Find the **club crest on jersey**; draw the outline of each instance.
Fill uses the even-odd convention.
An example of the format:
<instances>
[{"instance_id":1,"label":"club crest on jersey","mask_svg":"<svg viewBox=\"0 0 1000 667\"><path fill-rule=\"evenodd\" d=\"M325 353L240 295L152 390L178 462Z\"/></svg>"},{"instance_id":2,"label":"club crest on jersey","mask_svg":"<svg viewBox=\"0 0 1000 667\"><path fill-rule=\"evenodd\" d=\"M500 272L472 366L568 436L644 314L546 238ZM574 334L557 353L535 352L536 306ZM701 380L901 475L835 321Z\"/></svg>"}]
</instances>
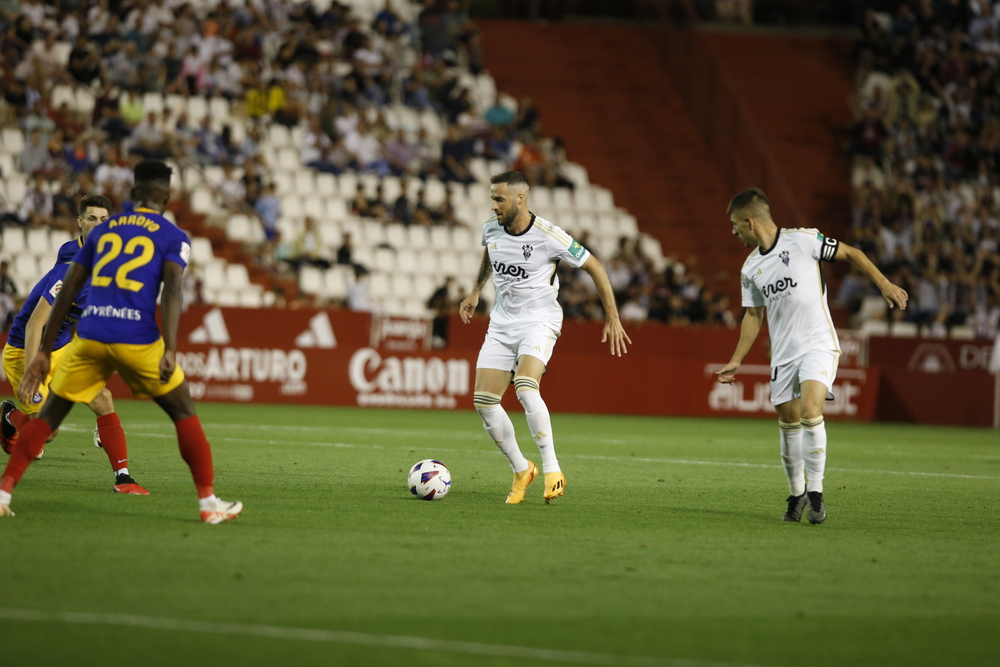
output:
<instances>
[{"instance_id":1,"label":"club crest on jersey","mask_svg":"<svg viewBox=\"0 0 1000 667\"><path fill-rule=\"evenodd\" d=\"M522 246L523 255L526 262L528 260L534 248L530 245L526 244Z\"/></svg>"},{"instance_id":2,"label":"club crest on jersey","mask_svg":"<svg viewBox=\"0 0 1000 667\"><path fill-rule=\"evenodd\" d=\"M42 402L43 398L43 396L38 392L37 392L33 395L31 400L33 404L38 404Z\"/></svg>"},{"instance_id":3,"label":"club crest on jersey","mask_svg":"<svg viewBox=\"0 0 1000 667\"><path fill-rule=\"evenodd\" d=\"M782 262L787 266L789 265L790 258L789 253L787 250L781 252L779 256Z\"/></svg>"}]
</instances>

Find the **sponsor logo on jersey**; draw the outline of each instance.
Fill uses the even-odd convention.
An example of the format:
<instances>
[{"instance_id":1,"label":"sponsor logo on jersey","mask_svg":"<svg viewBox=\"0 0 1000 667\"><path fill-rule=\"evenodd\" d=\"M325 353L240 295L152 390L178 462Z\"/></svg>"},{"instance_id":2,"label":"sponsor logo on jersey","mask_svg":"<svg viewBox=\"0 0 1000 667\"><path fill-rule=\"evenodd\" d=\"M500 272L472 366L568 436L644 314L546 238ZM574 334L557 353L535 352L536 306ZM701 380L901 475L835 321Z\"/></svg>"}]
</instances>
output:
<instances>
[{"instance_id":1,"label":"sponsor logo on jersey","mask_svg":"<svg viewBox=\"0 0 1000 667\"><path fill-rule=\"evenodd\" d=\"M791 278L781 278L774 283L769 285L765 285L762 291L765 298L768 298L790 289L798 286L796 282Z\"/></svg>"},{"instance_id":2,"label":"sponsor logo on jersey","mask_svg":"<svg viewBox=\"0 0 1000 667\"><path fill-rule=\"evenodd\" d=\"M581 259L586 251L586 250L577 240L573 240L568 249L568 252L577 259Z\"/></svg>"},{"instance_id":3,"label":"sponsor logo on jersey","mask_svg":"<svg viewBox=\"0 0 1000 667\"><path fill-rule=\"evenodd\" d=\"M502 262L493 262L493 268L495 273L499 275L504 275L516 279L526 279L529 277L525 270L521 266L508 265Z\"/></svg>"},{"instance_id":4,"label":"sponsor logo on jersey","mask_svg":"<svg viewBox=\"0 0 1000 667\"><path fill-rule=\"evenodd\" d=\"M782 262L787 266L789 265L790 257L789 252L786 250L781 252L779 256Z\"/></svg>"},{"instance_id":5,"label":"sponsor logo on jersey","mask_svg":"<svg viewBox=\"0 0 1000 667\"><path fill-rule=\"evenodd\" d=\"M528 260L534 248L530 245L526 244L522 246L523 255L526 262Z\"/></svg>"}]
</instances>

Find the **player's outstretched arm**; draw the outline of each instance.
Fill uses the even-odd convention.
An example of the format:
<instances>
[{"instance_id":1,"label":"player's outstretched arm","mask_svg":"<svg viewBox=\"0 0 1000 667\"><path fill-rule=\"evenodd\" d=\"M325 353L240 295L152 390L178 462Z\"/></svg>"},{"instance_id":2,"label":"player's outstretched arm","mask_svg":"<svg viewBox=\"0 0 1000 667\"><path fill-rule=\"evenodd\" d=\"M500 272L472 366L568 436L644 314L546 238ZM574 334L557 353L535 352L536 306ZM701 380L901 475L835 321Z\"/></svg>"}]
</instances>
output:
<instances>
[{"instance_id":1,"label":"player's outstretched arm","mask_svg":"<svg viewBox=\"0 0 1000 667\"><path fill-rule=\"evenodd\" d=\"M901 310L905 310L909 296L905 290L889 281L861 250L845 244L841 242L834 257L837 260L847 260L875 283L890 307L897 307Z\"/></svg>"},{"instance_id":2,"label":"player's outstretched arm","mask_svg":"<svg viewBox=\"0 0 1000 667\"><path fill-rule=\"evenodd\" d=\"M749 352L763 325L764 307L759 307L748 307L742 321L740 338L736 349L729 363L716 372L719 383L728 384L734 383L736 373L743 360Z\"/></svg>"},{"instance_id":3,"label":"player's outstretched arm","mask_svg":"<svg viewBox=\"0 0 1000 667\"><path fill-rule=\"evenodd\" d=\"M488 250L484 250L481 266L473 288L469 295L459 304L459 313L463 322L467 324L471 321L473 315L479 302L480 293L486 282L492 274L492 266L489 259Z\"/></svg>"},{"instance_id":4,"label":"player's outstretched arm","mask_svg":"<svg viewBox=\"0 0 1000 667\"><path fill-rule=\"evenodd\" d=\"M163 325L163 335L165 350L160 362L160 384L166 384L174 372L177 343L177 334L182 303L182 291L181 287L184 268L179 263L169 260L164 262L163 283L163 289L161 297L161 305Z\"/></svg>"},{"instance_id":5,"label":"player's outstretched arm","mask_svg":"<svg viewBox=\"0 0 1000 667\"><path fill-rule=\"evenodd\" d=\"M47 377L51 367L51 353L54 347L61 324L68 314L73 302L87 280L88 270L80 264L72 262L63 280L63 285L51 308L40 348L27 367L18 391L19 396L23 402L27 403L35 393L43 380Z\"/></svg>"},{"instance_id":6,"label":"player's outstretched arm","mask_svg":"<svg viewBox=\"0 0 1000 667\"><path fill-rule=\"evenodd\" d=\"M620 357L627 352L626 343L632 343L621 324L611 284L603 265L591 254L581 267L592 277L596 286L606 314L607 321L604 328L601 343L610 342L610 351L612 355Z\"/></svg>"}]
</instances>

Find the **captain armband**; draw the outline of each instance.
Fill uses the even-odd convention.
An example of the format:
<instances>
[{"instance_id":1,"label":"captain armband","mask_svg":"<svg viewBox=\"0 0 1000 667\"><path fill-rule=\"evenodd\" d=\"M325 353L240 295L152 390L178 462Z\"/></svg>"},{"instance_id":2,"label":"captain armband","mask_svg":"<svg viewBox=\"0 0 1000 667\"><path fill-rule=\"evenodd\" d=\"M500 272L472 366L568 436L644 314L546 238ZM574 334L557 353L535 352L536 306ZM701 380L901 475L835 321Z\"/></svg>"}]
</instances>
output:
<instances>
[{"instance_id":1,"label":"captain armband","mask_svg":"<svg viewBox=\"0 0 1000 667\"><path fill-rule=\"evenodd\" d=\"M820 253L820 260L830 262L834 261L840 242L837 240L829 237L823 236L823 244Z\"/></svg>"}]
</instances>

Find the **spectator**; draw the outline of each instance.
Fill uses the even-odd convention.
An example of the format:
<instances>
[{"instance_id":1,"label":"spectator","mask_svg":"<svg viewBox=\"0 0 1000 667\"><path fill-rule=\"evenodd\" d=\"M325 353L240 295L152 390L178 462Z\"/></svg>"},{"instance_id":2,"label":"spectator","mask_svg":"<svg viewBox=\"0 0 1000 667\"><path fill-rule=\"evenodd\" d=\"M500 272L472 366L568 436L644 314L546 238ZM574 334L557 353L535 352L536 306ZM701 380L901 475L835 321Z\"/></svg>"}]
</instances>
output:
<instances>
[{"instance_id":1,"label":"spectator","mask_svg":"<svg viewBox=\"0 0 1000 667\"><path fill-rule=\"evenodd\" d=\"M271 184L267 184L262 190L254 205L254 208L261 222L267 245L274 246L277 242L277 233L278 223L281 213L281 203L275 192L275 187Z\"/></svg>"},{"instance_id":2,"label":"spectator","mask_svg":"<svg viewBox=\"0 0 1000 667\"><path fill-rule=\"evenodd\" d=\"M15 301L18 295L18 291L16 286L9 274L9 263L6 259L0 262L0 325L4 334L8 331L18 311Z\"/></svg>"},{"instance_id":3,"label":"spectator","mask_svg":"<svg viewBox=\"0 0 1000 667\"><path fill-rule=\"evenodd\" d=\"M328 269L331 265L330 261L323 256L323 244L317 228L315 219L310 216L305 218L304 227L295 241L294 254L292 262L298 270L305 263L322 269Z\"/></svg>"},{"instance_id":4,"label":"spectator","mask_svg":"<svg viewBox=\"0 0 1000 667\"><path fill-rule=\"evenodd\" d=\"M368 274L367 270L358 265L354 265L354 281L347 285L347 305L350 310L360 312L371 312L373 309L369 291Z\"/></svg>"},{"instance_id":5,"label":"spectator","mask_svg":"<svg viewBox=\"0 0 1000 667\"><path fill-rule=\"evenodd\" d=\"M46 178L43 174L37 172L23 199L18 214L20 225L29 225L34 227L51 226L53 222L53 197Z\"/></svg>"},{"instance_id":6,"label":"spectator","mask_svg":"<svg viewBox=\"0 0 1000 667\"><path fill-rule=\"evenodd\" d=\"M303 134L300 146L300 158L303 164L322 172L337 174L342 173L343 169L338 165L333 163L329 158L333 143L330 139L322 130L319 118L315 116L310 118L307 131Z\"/></svg>"},{"instance_id":7,"label":"spectator","mask_svg":"<svg viewBox=\"0 0 1000 667\"><path fill-rule=\"evenodd\" d=\"M435 349L447 348L450 318L452 312L458 303L451 297L454 290L454 280L453 276L447 276L443 284L438 287L428 300L426 306L434 315L432 322L431 347Z\"/></svg>"},{"instance_id":8,"label":"spectator","mask_svg":"<svg viewBox=\"0 0 1000 667\"><path fill-rule=\"evenodd\" d=\"M465 183L471 183L476 181L472 175L469 165L472 155L471 142L463 136L458 126L450 125L447 131L447 137L441 147L441 175L443 180Z\"/></svg>"},{"instance_id":9,"label":"spectator","mask_svg":"<svg viewBox=\"0 0 1000 667\"><path fill-rule=\"evenodd\" d=\"M47 146L47 141L41 130L36 128L30 132L29 139L19 157L18 162L18 170L24 174L29 175L39 172L48 172L52 170L54 165Z\"/></svg>"}]
</instances>

